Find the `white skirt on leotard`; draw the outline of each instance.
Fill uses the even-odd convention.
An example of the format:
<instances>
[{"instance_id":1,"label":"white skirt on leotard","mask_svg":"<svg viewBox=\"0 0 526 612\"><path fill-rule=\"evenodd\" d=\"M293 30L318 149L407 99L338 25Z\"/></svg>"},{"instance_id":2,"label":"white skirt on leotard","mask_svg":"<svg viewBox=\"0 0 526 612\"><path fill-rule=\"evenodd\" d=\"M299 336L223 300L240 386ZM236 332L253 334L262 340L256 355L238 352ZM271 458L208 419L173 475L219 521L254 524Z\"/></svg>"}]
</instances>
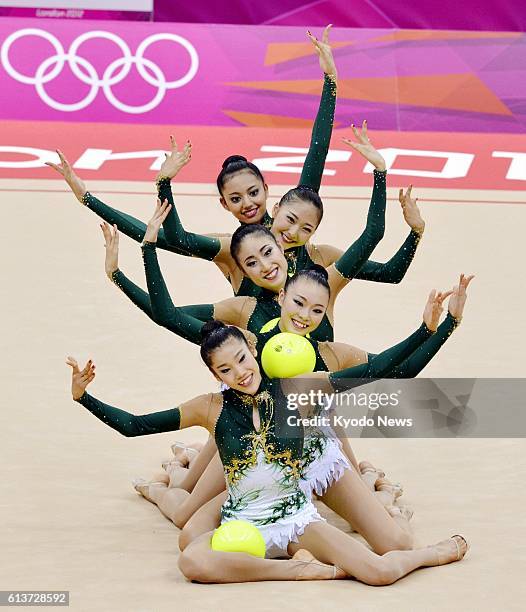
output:
<instances>
[{"instance_id":1,"label":"white skirt on leotard","mask_svg":"<svg viewBox=\"0 0 526 612\"><path fill-rule=\"evenodd\" d=\"M307 526L314 521L324 521L317 511L314 505L299 487L298 479L291 476L288 470L273 463L266 462L263 452L259 451L256 465L246 470L234 484L228 483L228 498L221 508L222 523L234 520L245 520L256 526L262 534L266 544L266 558L288 556L287 547L290 542L297 542Z\"/></svg>"},{"instance_id":2,"label":"white skirt on leotard","mask_svg":"<svg viewBox=\"0 0 526 612\"><path fill-rule=\"evenodd\" d=\"M339 480L345 471L353 468L342 449L342 445L330 427L314 427L306 430L305 434L303 458L303 473L300 482L300 487L309 500L313 494L321 497L333 483Z\"/></svg>"}]
</instances>

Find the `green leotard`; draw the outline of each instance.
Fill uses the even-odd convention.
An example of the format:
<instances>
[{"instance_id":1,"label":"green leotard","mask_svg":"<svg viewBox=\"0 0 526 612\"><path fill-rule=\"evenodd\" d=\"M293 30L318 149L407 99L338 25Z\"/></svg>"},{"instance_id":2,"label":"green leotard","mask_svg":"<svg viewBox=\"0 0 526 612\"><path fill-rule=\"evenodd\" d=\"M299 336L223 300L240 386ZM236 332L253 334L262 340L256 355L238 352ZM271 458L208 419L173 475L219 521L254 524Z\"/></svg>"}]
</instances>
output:
<instances>
[{"instance_id":1,"label":"green leotard","mask_svg":"<svg viewBox=\"0 0 526 612\"><path fill-rule=\"evenodd\" d=\"M377 282L392 283L399 283L405 275L414 257L421 235L412 229L403 244L391 259L384 263L379 263L368 259L357 272L354 268L351 272L346 270L345 261L341 259L334 263L338 269L345 277ZM306 246L294 247L285 251L288 268L288 274L292 276L299 271L310 268L314 264ZM239 296L251 296L256 297L261 294L261 288L254 284L248 277L244 276L238 290L235 294ZM374 185L372 199L385 196L385 173L374 170ZM269 223L265 222L266 227L271 227L272 219L268 217Z\"/></svg>"},{"instance_id":2,"label":"green leotard","mask_svg":"<svg viewBox=\"0 0 526 612\"><path fill-rule=\"evenodd\" d=\"M332 132L336 95L336 83L329 76L325 75L319 110L313 128L309 149L303 169L299 184L308 186L317 191L320 187L323 170ZM173 206L158 237L157 244L159 248L188 256L195 256L209 260L213 260L221 248L217 238L185 231L176 212L169 179L161 179L158 183L158 194L161 200L168 199ZM420 236L415 232L411 232L402 246L392 259L384 264L368 260L357 274L356 278L378 282L397 283L401 281L413 259ZM110 224L116 224L119 230L138 242L142 242L146 229L146 225L134 217L108 206L87 191L83 199L85 205ZM287 254L290 274L313 265L305 246L288 249ZM245 276L235 294L242 296L258 296L261 290ZM261 222L269 228L273 222L267 212Z\"/></svg>"},{"instance_id":3,"label":"green leotard","mask_svg":"<svg viewBox=\"0 0 526 612\"><path fill-rule=\"evenodd\" d=\"M418 244L421 239L421 235L412 229L403 244L391 259L384 263L379 263L371 260L367 260L360 270L352 277L356 279L370 281L396 284L401 282L414 258ZM305 245L285 250L285 255L287 259L289 271L289 276L301 270L310 268L315 263L312 259ZM248 283L246 287L248 290Z\"/></svg>"},{"instance_id":4,"label":"green leotard","mask_svg":"<svg viewBox=\"0 0 526 612\"><path fill-rule=\"evenodd\" d=\"M201 330L204 323L173 305L159 267L156 252L155 245L147 242L143 247L143 251L149 294L134 286L139 291L145 306L149 296L151 301L149 315L152 319L178 335L198 345L201 343ZM260 331L264 324L275 317L279 312L280 308L275 299L275 295L268 292L268 296L258 298L256 307L247 325L247 329L255 334L258 339L258 349L262 347L269 338L276 333L275 329L265 332ZM364 367L366 372L368 367L378 369L378 362L373 361L379 357L384 360L390 356L389 350L393 350L398 360L395 365L407 358L420 344L411 344L414 337L410 336L407 340L377 355L370 356L369 362L355 368ZM317 356L317 370L328 371L319 352L318 345L313 333L309 340L314 346ZM432 334L427 329L424 324L420 329L418 338L422 343ZM398 351L403 347L405 351L403 357L399 358ZM406 343L414 348L407 354ZM124 276L120 270L117 274L121 278ZM427 335L422 335L423 329Z\"/></svg>"}]
</instances>

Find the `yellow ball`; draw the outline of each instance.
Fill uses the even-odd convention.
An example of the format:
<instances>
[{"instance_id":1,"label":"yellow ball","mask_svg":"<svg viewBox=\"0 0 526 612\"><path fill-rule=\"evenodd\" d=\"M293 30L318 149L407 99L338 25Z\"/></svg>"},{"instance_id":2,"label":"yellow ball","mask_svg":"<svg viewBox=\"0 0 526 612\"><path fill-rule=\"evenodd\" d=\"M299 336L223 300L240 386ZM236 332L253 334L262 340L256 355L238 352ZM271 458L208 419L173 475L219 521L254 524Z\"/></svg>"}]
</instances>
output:
<instances>
[{"instance_id":1,"label":"yellow ball","mask_svg":"<svg viewBox=\"0 0 526 612\"><path fill-rule=\"evenodd\" d=\"M261 327L260 332L263 333L270 331L275 328L278 324L280 320L280 318L278 317L270 320Z\"/></svg>"},{"instance_id":2,"label":"yellow ball","mask_svg":"<svg viewBox=\"0 0 526 612\"><path fill-rule=\"evenodd\" d=\"M216 529L212 537L211 546L213 550L225 552L243 552L258 557L264 558L266 553L266 547L264 539L260 531L253 525L247 521L239 520L233 520L222 524L219 528Z\"/></svg>"},{"instance_id":3,"label":"yellow ball","mask_svg":"<svg viewBox=\"0 0 526 612\"><path fill-rule=\"evenodd\" d=\"M295 334L287 332L282 332L269 339L262 350L261 359L262 365L265 372L270 378L287 378L313 371L316 363L316 356L314 348L311 344L305 337Z\"/></svg>"}]
</instances>

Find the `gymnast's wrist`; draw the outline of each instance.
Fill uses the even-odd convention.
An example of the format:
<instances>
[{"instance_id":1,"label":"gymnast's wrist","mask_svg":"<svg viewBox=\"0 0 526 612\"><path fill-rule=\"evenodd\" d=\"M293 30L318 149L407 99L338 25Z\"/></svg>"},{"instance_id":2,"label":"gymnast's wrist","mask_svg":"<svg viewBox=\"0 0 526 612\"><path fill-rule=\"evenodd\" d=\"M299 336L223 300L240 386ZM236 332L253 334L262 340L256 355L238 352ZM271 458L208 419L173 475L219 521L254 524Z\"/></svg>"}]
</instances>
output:
<instances>
[{"instance_id":1,"label":"gymnast's wrist","mask_svg":"<svg viewBox=\"0 0 526 612\"><path fill-rule=\"evenodd\" d=\"M140 247L144 250L148 249L155 250L157 242L156 238L155 241L149 239L145 237L142 242Z\"/></svg>"},{"instance_id":2,"label":"gymnast's wrist","mask_svg":"<svg viewBox=\"0 0 526 612\"><path fill-rule=\"evenodd\" d=\"M422 324L422 328L428 335L432 335L436 333L438 325L433 330L424 320Z\"/></svg>"},{"instance_id":3,"label":"gymnast's wrist","mask_svg":"<svg viewBox=\"0 0 526 612\"><path fill-rule=\"evenodd\" d=\"M78 194L74 192L75 195L80 203L86 206L89 206L92 196L90 192L86 190L80 198Z\"/></svg>"},{"instance_id":4,"label":"gymnast's wrist","mask_svg":"<svg viewBox=\"0 0 526 612\"><path fill-rule=\"evenodd\" d=\"M416 234L417 234L419 238L423 235L425 228L425 220L424 222L423 220L422 225L416 226L411 226L411 230Z\"/></svg>"},{"instance_id":5,"label":"gymnast's wrist","mask_svg":"<svg viewBox=\"0 0 526 612\"><path fill-rule=\"evenodd\" d=\"M173 178L168 176L161 174L161 173L157 175L156 180L155 182L158 189L158 190L163 186L167 186L171 184L171 179Z\"/></svg>"},{"instance_id":6,"label":"gymnast's wrist","mask_svg":"<svg viewBox=\"0 0 526 612\"><path fill-rule=\"evenodd\" d=\"M452 327L452 331L457 328L460 324L462 320L462 316L457 317L455 316L448 310L446 317L446 321L448 321Z\"/></svg>"},{"instance_id":7,"label":"gymnast's wrist","mask_svg":"<svg viewBox=\"0 0 526 612\"><path fill-rule=\"evenodd\" d=\"M336 96L337 80L337 75L336 71L330 73L324 72L324 80L329 83L332 87L332 95Z\"/></svg>"}]
</instances>

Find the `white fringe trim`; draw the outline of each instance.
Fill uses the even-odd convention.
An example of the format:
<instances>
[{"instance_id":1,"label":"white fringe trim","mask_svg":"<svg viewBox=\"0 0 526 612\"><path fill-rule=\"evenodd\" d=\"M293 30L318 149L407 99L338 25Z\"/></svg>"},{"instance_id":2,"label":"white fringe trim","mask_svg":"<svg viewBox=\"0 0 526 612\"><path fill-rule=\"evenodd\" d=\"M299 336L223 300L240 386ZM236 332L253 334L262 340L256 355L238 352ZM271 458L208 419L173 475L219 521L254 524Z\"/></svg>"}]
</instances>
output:
<instances>
[{"instance_id":1,"label":"white fringe trim","mask_svg":"<svg viewBox=\"0 0 526 612\"><path fill-rule=\"evenodd\" d=\"M332 438L327 438L327 445L322 455L309 465L303 478L300 482L300 487L309 500L313 495L322 496L330 486L341 478L346 469L352 469L350 462L344 454L339 441Z\"/></svg>"},{"instance_id":2,"label":"white fringe trim","mask_svg":"<svg viewBox=\"0 0 526 612\"><path fill-rule=\"evenodd\" d=\"M284 519L273 524L263 527L258 527L266 543L266 558L289 556L287 550L289 542L297 543L299 537L303 534L306 527L313 521L326 521L317 511L313 504L309 502L306 507L299 512L288 519Z\"/></svg>"}]
</instances>

